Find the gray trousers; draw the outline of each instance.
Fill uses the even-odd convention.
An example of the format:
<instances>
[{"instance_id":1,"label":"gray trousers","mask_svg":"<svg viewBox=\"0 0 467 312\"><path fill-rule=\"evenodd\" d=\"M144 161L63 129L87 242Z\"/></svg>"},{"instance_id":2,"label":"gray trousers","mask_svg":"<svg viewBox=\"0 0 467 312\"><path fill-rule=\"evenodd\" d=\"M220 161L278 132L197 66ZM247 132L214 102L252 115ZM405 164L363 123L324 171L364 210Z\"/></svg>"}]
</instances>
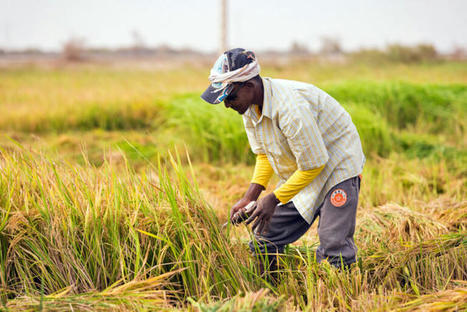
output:
<instances>
[{"instance_id":1,"label":"gray trousers","mask_svg":"<svg viewBox=\"0 0 467 312\"><path fill-rule=\"evenodd\" d=\"M356 261L357 248L354 242L353 236L355 231L356 215L360 185L360 177L353 177L342 182L336 185L327 193L323 202L315 211L311 224L307 223L300 214L292 202L282 205L278 205L270 221L267 233L260 236L256 234L254 240L249 245L252 252L258 255L283 253L285 245L293 243L306 233L319 215L318 232L320 244L316 252L317 261L320 262L325 259L331 264L339 268L342 263L347 266ZM269 257L272 263L274 258Z\"/></svg>"}]
</instances>

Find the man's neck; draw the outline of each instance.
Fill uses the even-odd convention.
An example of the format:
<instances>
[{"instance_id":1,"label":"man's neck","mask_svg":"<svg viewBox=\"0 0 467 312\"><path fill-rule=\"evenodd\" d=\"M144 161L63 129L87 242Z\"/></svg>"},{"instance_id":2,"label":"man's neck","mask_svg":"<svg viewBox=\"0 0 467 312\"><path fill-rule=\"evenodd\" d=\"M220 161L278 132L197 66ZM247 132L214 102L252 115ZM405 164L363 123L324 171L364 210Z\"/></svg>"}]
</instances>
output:
<instances>
[{"instance_id":1,"label":"man's neck","mask_svg":"<svg viewBox=\"0 0 467 312\"><path fill-rule=\"evenodd\" d=\"M260 85L257 92L255 102L259 104L257 104L258 106L261 113L262 111L264 100L264 86L262 80L260 81Z\"/></svg>"}]
</instances>

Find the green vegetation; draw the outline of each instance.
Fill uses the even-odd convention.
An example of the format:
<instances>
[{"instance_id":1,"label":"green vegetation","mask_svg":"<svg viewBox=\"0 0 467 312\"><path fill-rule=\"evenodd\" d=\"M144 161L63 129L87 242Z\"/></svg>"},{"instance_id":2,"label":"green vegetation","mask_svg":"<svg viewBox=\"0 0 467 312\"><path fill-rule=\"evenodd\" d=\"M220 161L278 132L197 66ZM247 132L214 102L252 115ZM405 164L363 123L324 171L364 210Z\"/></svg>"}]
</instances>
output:
<instances>
[{"instance_id":1,"label":"green vegetation","mask_svg":"<svg viewBox=\"0 0 467 312\"><path fill-rule=\"evenodd\" d=\"M404 83L374 83L356 81L326 86L326 90L338 99L351 115L358 129L363 142L365 154L387 156L392 152L401 152L417 157L427 157L438 154L440 150L448 150L452 157L465 158L467 146L463 143L465 130L467 126L467 86L435 86ZM240 161L253 160L247 148L248 144L243 130L241 117L232 112L226 112L224 107L203 105L197 93L177 98L171 102L169 109L170 123L177 133L185 134L186 140L195 147L196 155L202 155L202 160Z\"/></svg>"},{"instance_id":2,"label":"green vegetation","mask_svg":"<svg viewBox=\"0 0 467 312\"><path fill-rule=\"evenodd\" d=\"M336 85L331 85L326 88L331 95L345 103L350 101L364 107L385 118L388 124L399 130L411 128L423 130L423 133L443 134L453 136L453 140L460 139L466 127L467 97L467 87L463 85L426 85L403 83L375 83L360 81L352 81Z\"/></svg>"},{"instance_id":3,"label":"green vegetation","mask_svg":"<svg viewBox=\"0 0 467 312\"><path fill-rule=\"evenodd\" d=\"M251 234L246 226L222 228L232 203L242 195L249 182L253 160L239 114L224 108L203 103L198 97L206 84L206 67L155 71L88 67L57 69L9 69L0 73L0 130L0 310L141 310L253 311L302 310L312 311L435 310L454 311L467 309L464 299L467 295L467 251L466 150L467 68L465 64L405 65L396 64L374 70L361 64L341 65L308 64L301 68L292 63L290 67L265 66L266 75L310 81L326 90L348 110L358 128L368 160L365 167L357 219L356 243L359 248L359 260L351 272L336 270L326 264L317 264L313 256L318 243L315 224L302 240L287 249L280 266L281 282L274 286L258 275L246 244Z\"/></svg>"}]
</instances>

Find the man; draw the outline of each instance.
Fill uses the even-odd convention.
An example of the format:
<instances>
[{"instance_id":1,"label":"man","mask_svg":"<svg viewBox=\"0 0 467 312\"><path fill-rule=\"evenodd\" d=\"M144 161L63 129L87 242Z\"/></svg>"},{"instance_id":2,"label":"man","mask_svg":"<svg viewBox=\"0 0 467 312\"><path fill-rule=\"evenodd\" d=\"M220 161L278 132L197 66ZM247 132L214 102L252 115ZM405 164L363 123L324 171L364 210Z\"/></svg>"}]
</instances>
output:
<instances>
[{"instance_id":1,"label":"man","mask_svg":"<svg viewBox=\"0 0 467 312\"><path fill-rule=\"evenodd\" d=\"M250 185L244 196L231 209L231 223L239 223L239 215L251 201L255 201L266 187L273 172L280 178L280 183L274 191L258 200L256 208L246 223L254 222L252 228L255 234L255 242L250 242L250 249L258 255L267 255L269 264L263 263L263 270L277 268L277 258L271 255L282 253L285 246L299 239L319 215L318 234L321 243L316 252L317 261L326 260L336 267L347 266L355 262L357 249L353 240L360 183L360 178L365 160L359 136L350 116L335 99L313 85L300 82L259 77L260 67L253 52L242 49L232 49L221 55L212 68L210 78L211 84L201 97L209 103L217 104L223 101L226 107L233 109L242 115L249 142L253 152L257 155L254 174Z\"/></svg>"}]
</instances>

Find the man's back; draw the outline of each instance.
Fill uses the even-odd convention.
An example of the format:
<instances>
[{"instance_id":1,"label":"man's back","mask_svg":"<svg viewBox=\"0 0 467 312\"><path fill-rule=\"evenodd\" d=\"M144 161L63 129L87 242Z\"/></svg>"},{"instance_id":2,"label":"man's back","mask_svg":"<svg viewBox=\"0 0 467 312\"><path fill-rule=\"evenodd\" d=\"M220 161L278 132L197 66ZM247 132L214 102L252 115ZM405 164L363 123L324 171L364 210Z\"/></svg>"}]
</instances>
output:
<instances>
[{"instance_id":1,"label":"man's back","mask_svg":"<svg viewBox=\"0 0 467 312\"><path fill-rule=\"evenodd\" d=\"M350 116L339 103L325 92L310 84L294 81L278 79L263 78L264 92L264 101L261 116L252 107L243 115L246 130L252 150L257 154L265 153L275 172L280 177L282 185L296 170L308 170L325 164L323 171L306 187L295 196L293 201L306 220L311 220L313 210L317 207L331 187L349 178L361 174L365 159L362 149L359 136Z\"/></svg>"}]
</instances>

